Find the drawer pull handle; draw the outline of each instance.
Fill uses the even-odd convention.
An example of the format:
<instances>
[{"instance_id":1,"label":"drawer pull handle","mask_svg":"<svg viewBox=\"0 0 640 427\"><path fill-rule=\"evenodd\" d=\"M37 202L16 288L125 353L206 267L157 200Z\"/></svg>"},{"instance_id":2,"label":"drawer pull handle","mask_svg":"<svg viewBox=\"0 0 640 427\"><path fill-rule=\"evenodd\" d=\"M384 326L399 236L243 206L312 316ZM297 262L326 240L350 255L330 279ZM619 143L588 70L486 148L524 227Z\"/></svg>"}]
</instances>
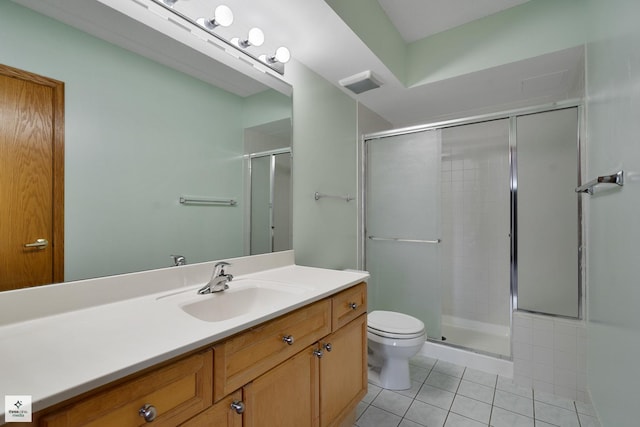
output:
<instances>
[{"instance_id":1,"label":"drawer pull handle","mask_svg":"<svg viewBox=\"0 0 640 427\"><path fill-rule=\"evenodd\" d=\"M331 343L325 343L321 346L328 352L331 352L332 351L332 347Z\"/></svg>"},{"instance_id":2,"label":"drawer pull handle","mask_svg":"<svg viewBox=\"0 0 640 427\"><path fill-rule=\"evenodd\" d=\"M292 345L294 342L294 337L291 335L287 335L282 338L282 341L288 344L288 345Z\"/></svg>"},{"instance_id":3,"label":"drawer pull handle","mask_svg":"<svg viewBox=\"0 0 640 427\"><path fill-rule=\"evenodd\" d=\"M153 405L149 404L145 404L142 408L139 409L139 415L143 417L144 418L146 422L151 422L155 420L157 415L157 411L155 407Z\"/></svg>"},{"instance_id":4,"label":"drawer pull handle","mask_svg":"<svg viewBox=\"0 0 640 427\"><path fill-rule=\"evenodd\" d=\"M313 351L313 355L314 355L320 359L323 355L323 351L321 349L317 349Z\"/></svg>"},{"instance_id":5,"label":"drawer pull handle","mask_svg":"<svg viewBox=\"0 0 640 427\"><path fill-rule=\"evenodd\" d=\"M351 302L350 304L349 302L349 306L352 310L356 310L358 307L357 303L353 302Z\"/></svg>"},{"instance_id":6,"label":"drawer pull handle","mask_svg":"<svg viewBox=\"0 0 640 427\"><path fill-rule=\"evenodd\" d=\"M241 414L244 413L245 409L245 406L243 402L241 401L233 401L230 406L237 414Z\"/></svg>"}]
</instances>

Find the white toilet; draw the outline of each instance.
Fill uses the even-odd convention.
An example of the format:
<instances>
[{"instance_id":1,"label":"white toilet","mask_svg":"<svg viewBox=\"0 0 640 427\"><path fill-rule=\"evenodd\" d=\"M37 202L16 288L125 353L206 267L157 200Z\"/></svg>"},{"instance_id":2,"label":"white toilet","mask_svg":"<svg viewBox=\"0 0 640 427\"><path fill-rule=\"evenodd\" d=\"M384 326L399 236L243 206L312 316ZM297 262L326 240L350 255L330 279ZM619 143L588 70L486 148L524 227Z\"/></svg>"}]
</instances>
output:
<instances>
[{"instance_id":1,"label":"white toilet","mask_svg":"<svg viewBox=\"0 0 640 427\"><path fill-rule=\"evenodd\" d=\"M411 388L409 369L409 359L419 352L426 340L424 323L418 319L405 314L388 311L374 311L368 314L368 347L369 381L386 389L395 390L403 390Z\"/></svg>"}]
</instances>

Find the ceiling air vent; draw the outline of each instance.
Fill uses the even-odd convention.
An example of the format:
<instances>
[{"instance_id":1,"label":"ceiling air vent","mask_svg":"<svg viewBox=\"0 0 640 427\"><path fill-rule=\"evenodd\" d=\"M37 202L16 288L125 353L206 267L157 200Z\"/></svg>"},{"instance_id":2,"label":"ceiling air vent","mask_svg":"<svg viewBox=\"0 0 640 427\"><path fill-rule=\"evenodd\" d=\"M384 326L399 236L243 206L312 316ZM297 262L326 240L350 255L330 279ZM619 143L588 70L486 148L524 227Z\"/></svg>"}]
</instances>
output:
<instances>
[{"instance_id":1,"label":"ceiling air vent","mask_svg":"<svg viewBox=\"0 0 640 427\"><path fill-rule=\"evenodd\" d=\"M353 93L358 94L362 93L366 91L380 87L383 83L378 79L376 78L370 70L368 70L340 80L339 79L339 84L344 87L352 91Z\"/></svg>"}]
</instances>

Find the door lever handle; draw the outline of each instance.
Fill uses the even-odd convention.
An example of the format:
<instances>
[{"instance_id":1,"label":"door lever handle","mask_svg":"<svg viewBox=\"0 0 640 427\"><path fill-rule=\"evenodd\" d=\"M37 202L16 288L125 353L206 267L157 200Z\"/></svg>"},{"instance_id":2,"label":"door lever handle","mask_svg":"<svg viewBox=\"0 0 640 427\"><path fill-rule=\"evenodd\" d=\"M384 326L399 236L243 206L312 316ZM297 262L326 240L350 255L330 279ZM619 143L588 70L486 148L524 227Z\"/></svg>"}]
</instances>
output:
<instances>
[{"instance_id":1,"label":"door lever handle","mask_svg":"<svg viewBox=\"0 0 640 427\"><path fill-rule=\"evenodd\" d=\"M47 239L40 238L35 241L36 242L25 244L24 247L29 248L36 248L41 250L46 248L47 247L49 243Z\"/></svg>"}]
</instances>

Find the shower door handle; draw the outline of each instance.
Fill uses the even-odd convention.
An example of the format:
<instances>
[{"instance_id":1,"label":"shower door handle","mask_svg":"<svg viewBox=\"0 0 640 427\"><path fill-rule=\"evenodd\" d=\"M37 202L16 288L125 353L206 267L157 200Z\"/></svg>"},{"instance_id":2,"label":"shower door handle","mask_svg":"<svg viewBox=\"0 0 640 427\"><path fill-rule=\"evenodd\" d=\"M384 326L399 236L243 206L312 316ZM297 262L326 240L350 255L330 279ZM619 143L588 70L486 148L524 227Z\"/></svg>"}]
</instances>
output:
<instances>
[{"instance_id":1,"label":"shower door handle","mask_svg":"<svg viewBox=\"0 0 640 427\"><path fill-rule=\"evenodd\" d=\"M369 240L380 241L391 241L402 242L415 243L419 243L438 244L442 242L442 239L431 240L415 239L393 238L389 238L372 236L368 236Z\"/></svg>"}]
</instances>

